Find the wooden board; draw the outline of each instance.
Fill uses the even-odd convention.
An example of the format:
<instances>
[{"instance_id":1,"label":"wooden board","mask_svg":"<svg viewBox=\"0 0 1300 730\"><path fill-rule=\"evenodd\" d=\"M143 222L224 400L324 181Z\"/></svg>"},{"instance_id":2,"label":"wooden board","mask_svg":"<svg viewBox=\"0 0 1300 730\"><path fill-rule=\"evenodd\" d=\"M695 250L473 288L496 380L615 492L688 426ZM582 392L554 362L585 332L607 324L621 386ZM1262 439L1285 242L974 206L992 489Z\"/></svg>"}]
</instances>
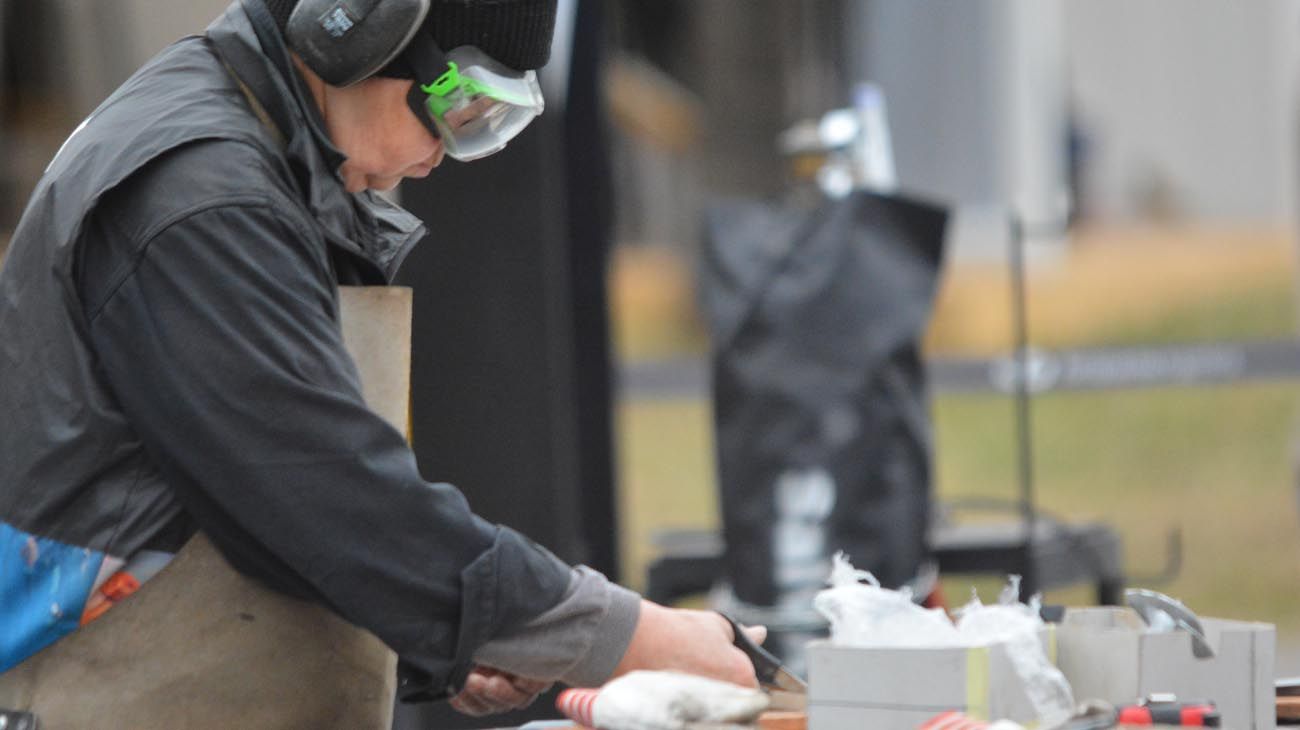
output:
<instances>
[{"instance_id":1,"label":"wooden board","mask_svg":"<svg viewBox=\"0 0 1300 730\"><path fill-rule=\"evenodd\" d=\"M1300 720L1300 696L1284 696L1276 698L1276 715L1278 719Z\"/></svg>"},{"instance_id":2,"label":"wooden board","mask_svg":"<svg viewBox=\"0 0 1300 730\"><path fill-rule=\"evenodd\" d=\"M760 714L757 725L760 730L807 730L807 717L805 712L785 711L770 711Z\"/></svg>"}]
</instances>

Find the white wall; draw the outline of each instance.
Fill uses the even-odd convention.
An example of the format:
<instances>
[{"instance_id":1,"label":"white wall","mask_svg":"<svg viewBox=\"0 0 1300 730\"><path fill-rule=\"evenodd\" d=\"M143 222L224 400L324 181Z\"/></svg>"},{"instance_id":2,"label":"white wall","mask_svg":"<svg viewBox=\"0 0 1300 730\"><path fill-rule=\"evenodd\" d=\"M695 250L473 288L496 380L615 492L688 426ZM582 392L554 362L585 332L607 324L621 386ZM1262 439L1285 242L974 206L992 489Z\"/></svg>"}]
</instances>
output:
<instances>
[{"instance_id":1,"label":"white wall","mask_svg":"<svg viewBox=\"0 0 1300 730\"><path fill-rule=\"evenodd\" d=\"M849 30L853 79L878 82L886 94L900 186L904 189L951 205L958 212L948 238L955 256L1003 256L1006 250L1007 215L1014 210L1035 230L1061 226L1067 213L1063 6L1056 0L857 0Z\"/></svg>"},{"instance_id":2,"label":"white wall","mask_svg":"<svg viewBox=\"0 0 1300 730\"><path fill-rule=\"evenodd\" d=\"M905 187L992 213L997 206L1013 203L1032 221L1049 222L1060 201L1066 108L1072 108L1090 145L1082 196L1090 212L1109 220L1126 220L1158 213L1209 222L1292 222L1296 217L1300 109L1295 98L1300 63L1300 0L854 0L855 18L849 41L857 49L854 74L883 83L888 97L900 178Z\"/></svg>"},{"instance_id":3,"label":"white wall","mask_svg":"<svg viewBox=\"0 0 1300 730\"><path fill-rule=\"evenodd\" d=\"M1295 98L1296 50L1300 42L1300 4L1291 0L1065 0L1071 93L1080 119L1091 140L1091 172L1085 189L1097 212L1110 219L1139 215L1153 185L1165 187L1175 212L1199 221L1293 221L1296 207L1296 135L1300 127Z\"/></svg>"}]
</instances>

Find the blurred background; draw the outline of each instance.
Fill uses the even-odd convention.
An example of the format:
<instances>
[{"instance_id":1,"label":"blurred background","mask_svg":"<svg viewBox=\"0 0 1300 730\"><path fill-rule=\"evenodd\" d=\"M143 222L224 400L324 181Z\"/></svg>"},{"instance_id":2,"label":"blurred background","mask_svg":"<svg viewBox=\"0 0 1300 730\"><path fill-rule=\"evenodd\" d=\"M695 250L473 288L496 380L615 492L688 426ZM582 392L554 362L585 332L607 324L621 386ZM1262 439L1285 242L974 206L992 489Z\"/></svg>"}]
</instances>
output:
<instances>
[{"instance_id":1,"label":"blurred background","mask_svg":"<svg viewBox=\"0 0 1300 730\"><path fill-rule=\"evenodd\" d=\"M1289 0L609 0L563 3L556 55L545 71L549 112L504 153L474 168L449 161L428 180L404 184L398 195L427 220L458 194L516 211L514 226L471 236L449 223L407 263L407 283L431 292L417 308L415 439L423 470L463 485L475 507L641 589L669 530L715 531L720 522L708 327L700 306L705 213L721 199L796 201L836 194L836 180L816 177L826 158L782 150L782 132L851 104L862 81L883 92L898 190L945 207L951 215L933 314L920 342L929 370L934 505L980 496L1019 505L1028 475L1036 508L1067 521L1105 523L1122 540L1124 572L1208 615L1273 622L1279 629L1279 674L1300 673L1300 521L1297 516L1300 445L1296 185L1300 131L1300 3ZM149 56L183 34L198 32L226 6L222 0L0 0L0 252L44 166L73 127ZM1022 339L1037 353L1100 351L1088 387L1042 385L1019 405L1013 388L952 375L1005 364ZM939 573L948 605L961 605L974 585L990 601L1000 580ZM1083 583L1048 592L1048 601L1085 604L1096 598ZM1023 283L1024 331L1016 330L1016 281ZM1009 236L1008 216L1024 222L1023 241ZM1267 366L1253 367L1260 352L1277 355ZM504 174L527 182L501 188Z\"/></svg>"}]
</instances>

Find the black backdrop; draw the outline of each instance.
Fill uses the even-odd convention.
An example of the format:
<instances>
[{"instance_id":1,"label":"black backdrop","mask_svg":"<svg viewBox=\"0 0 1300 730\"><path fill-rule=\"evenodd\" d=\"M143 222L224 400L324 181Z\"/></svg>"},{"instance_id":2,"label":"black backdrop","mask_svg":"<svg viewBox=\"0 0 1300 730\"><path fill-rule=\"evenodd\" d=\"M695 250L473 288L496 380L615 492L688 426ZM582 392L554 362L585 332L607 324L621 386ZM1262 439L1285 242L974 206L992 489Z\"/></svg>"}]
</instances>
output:
<instances>
[{"instance_id":1,"label":"black backdrop","mask_svg":"<svg viewBox=\"0 0 1300 730\"><path fill-rule=\"evenodd\" d=\"M600 2L578 2L566 105L548 99L548 110L500 154L465 165L449 159L425 180L405 183L402 204L424 220L432 230L403 266L398 283L414 288L412 376L413 446L425 479L456 483L478 514L522 531L570 562L582 562L617 580L618 552L611 425L610 368L606 286L610 208L608 161L598 80L601 33ZM475 720L451 712L444 703L398 708L395 728L506 727L534 717L555 716L551 697L544 697L528 712Z\"/></svg>"}]
</instances>

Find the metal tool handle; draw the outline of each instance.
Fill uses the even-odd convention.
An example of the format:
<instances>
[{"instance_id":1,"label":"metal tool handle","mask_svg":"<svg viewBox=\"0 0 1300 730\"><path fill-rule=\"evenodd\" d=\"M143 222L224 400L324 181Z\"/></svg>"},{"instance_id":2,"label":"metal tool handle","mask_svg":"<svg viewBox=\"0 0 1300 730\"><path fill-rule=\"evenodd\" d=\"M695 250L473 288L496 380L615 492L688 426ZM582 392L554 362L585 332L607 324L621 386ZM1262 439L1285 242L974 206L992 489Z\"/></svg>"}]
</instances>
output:
<instances>
[{"instance_id":1,"label":"metal tool handle","mask_svg":"<svg viewBox=\"0 0 1300 730\"><path fill-rule=\"evenodd\" d=\"M789 671L778 658L751 640L739 624L729 616L720 613L733 629L733 644L749 657L754 668L756 677L763 688L804 698L807 693L807 683Z\"/></svg>"},{"instance_id":2,"label":"metal tool handle","mask_svg":"<svg viewBox=\"0 0 1300 730\"><path fill-rule=\"evenodd\" d=\"M775 682L777 673L782 667L781 661L772 654L749 638L739 623L725 614L720 614L728 621L732 628L734 636L733 644L749 657L754 666L755 672L761 686L773 686Z\"/></svg>"}]
</instances>

